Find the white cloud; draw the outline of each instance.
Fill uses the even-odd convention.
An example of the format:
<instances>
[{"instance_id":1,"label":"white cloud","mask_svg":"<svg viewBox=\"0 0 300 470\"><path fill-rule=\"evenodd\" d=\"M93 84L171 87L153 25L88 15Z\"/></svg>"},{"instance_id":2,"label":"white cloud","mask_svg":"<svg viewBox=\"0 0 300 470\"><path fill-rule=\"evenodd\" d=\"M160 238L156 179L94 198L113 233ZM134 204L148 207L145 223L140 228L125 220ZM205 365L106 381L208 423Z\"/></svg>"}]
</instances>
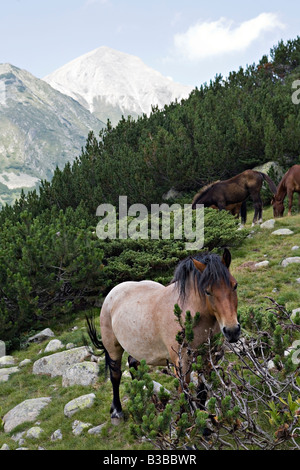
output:
<instances>
[{"instance_id":1,"label":"white cloud","mask_svg":"<svg viewBox=\"0 0 300 470\"><path fill-rule=\"evenodd\" d=\"M195 61L207 58L213 56L221 55L232 52L243 51L262 35L265 32L271 31L277 28L283 29L284 25L280 21L277 14L273 13L262 13L255 18L244 22L237 26L234 26L234 22L223 17L216 21L198 23L191 27L184 33L174 35L174 42L176 53L182 55L191 61Z\"/></svg>"}]
</instances>

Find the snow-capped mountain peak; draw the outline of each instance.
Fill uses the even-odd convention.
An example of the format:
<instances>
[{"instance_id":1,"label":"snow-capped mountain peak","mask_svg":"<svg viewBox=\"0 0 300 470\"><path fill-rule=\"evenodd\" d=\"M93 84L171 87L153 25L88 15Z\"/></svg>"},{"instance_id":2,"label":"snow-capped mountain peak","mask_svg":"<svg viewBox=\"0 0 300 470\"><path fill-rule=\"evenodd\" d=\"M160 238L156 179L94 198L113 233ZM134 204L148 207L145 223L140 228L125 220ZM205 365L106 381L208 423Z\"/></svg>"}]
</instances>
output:
<instances>
[{"instance_id":1,"label":"snow-capped mountain peak","mask_svg":"<svg viewBox=\"0 0 300 470\"><path fill-rule=\"evenodd\" d=\"M43 79L53 87L63 93L72 97L106 123L108 117L114 125L121 117L130 115L135 118L144 113L148 115L151 111L151 107L156 105L160 108L173 101L187 98L193 88L178 84L147 66L138 57L103 46L88 53L70 62Z\"/></svg>"}]
</instances>

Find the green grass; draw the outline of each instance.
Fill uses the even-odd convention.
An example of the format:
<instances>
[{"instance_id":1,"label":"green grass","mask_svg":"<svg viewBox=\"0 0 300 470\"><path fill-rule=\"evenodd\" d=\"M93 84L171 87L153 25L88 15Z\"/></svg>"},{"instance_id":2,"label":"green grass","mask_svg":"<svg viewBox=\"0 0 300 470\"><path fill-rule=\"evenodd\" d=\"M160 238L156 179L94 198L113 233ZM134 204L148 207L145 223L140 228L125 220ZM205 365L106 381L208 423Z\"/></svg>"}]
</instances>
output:
<instances>
[{"instance_id":1,"label":"green grass","mask_svg":"<svg viewBox=\"0 0 300 470\"><path fill-rule=\"evenodd\" d=\"M109 380L105 381L104 364L101 362L101 371L98 382L94 387L74 386L62 389L60 377L52 378L45 376L36 376L32 374L32 364L27 365L19 373L12 375L7 383L0 384L0 418L15 406L26 399L51 396L53 401L39 414L38 421L45 433L37 440L26 439L24 446L30 449L36 449L40 446L48 450L73 450L77 449L94 450L104 450L151 449L151 443L136 441L130 434L126 403L125 382L132 380L128 377L124 377L121 384L120 393L126 419L117 427L111 424L109 411L112 398L111 384ZM295 264L282 268L281 263L284 258L290 256L300 256L300 250L292 251L292 246L296 245L300 246L300 214L276 220L275 228L289 228L294 231L294 235L277 237L271 235L272 230L263 230L258 227L251 228L252 213L250 211L246 228L250 231L254 231L252 238L246 238L241 246L231 248L232 258L231 271L239 283L238 295L240 309L249 306L266 308L270 306L270 301L265 297L270 297L290 310L300 307L300 289L295 280L300 277L300 264ZM82 345L82 333L86 332L84 313L78 313L66 321L56 319L56 323L49 325L64 344L72 341L77 347ZM97 396L96 403L92 409L81 411L69 418L65 417L63 411L66 403L78 396L93 392ZM90 436L87 431L76 437L72 434L72 423L76 420L90 423L94 426L106 423L100 436ZM13 353L17 363L26 358L31 359L32 363L41 357L40 350L44 349L47 342L40 344L32 344L25 349ZM12 450L20 446L10 438L18 431L26 431L35 423L25 423L8 435L0 429L0 449L5 442ZM173 386L173 379L162 373L161 369L151 369L152 378L170 390ZM247 262L258 262L266 259L270 262L269 267L252 270L248 267L240 267ZM62 429L63 441L51 442L50 437L56 429ZM265 220L273 217L271 208L266 208L263 215ZM123 370L127 369L127 358L124 354L123 363ZM79 328L73 332L74 326ZM95 313L99 314L98 308Z\"/></svg>"}]
</instances>

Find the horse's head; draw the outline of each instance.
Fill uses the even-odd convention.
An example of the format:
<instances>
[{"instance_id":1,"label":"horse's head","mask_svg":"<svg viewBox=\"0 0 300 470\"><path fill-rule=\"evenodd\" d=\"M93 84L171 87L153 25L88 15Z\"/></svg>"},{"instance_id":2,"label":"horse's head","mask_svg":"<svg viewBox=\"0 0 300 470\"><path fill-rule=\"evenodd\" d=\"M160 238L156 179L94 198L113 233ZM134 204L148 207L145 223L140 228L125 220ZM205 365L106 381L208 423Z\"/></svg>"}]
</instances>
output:
<instances>
[{"instance_id":1,"label":"horse's head","mask_svg":"<svg viewBox=\"0 0 300 470\"><path fill-rule=\"evenodd\" d=\"M193 261L195 266L203 278L203 290L205 297L206 305L208 313L216 318L221 331L228 341L232 343L238 341L241 330L237 317L237 307L238 303L237 294L237 280L229 273L229 267L231 263L231 255L229 250L225 249L221 260L213 265L203 263L195 259Z\"/></svg>"},{"instance_id":2,"label":"horse's head","mask_svg":"<svg viewBox=\"0 0 300 470\"><path fill-rule=\"evenodd\" d=\"M278 200L275 195L271 201L271 203L273 207L273 214L275 218L278 217L282 217L284 212L284 204L282 200Z\"/></svg>"}]
</instances>

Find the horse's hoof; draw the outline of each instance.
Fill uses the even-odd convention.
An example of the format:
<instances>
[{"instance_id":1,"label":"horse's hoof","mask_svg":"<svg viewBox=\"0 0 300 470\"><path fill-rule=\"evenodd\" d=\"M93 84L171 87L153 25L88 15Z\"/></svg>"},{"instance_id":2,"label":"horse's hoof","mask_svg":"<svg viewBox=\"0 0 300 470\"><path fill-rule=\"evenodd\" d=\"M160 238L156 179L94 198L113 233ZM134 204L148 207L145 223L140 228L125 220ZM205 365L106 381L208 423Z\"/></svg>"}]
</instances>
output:
<instances>
[{"instance_id":1,"label":"horse's hoof","mask_svg":"<svg viewBox=\"0 0 300 470\"><path fill-rule=\"evenodd\" d=\"M117 412L116 409L111 415L111 421L112 425L117 426L124 420L124 416L122 410L121 412Z\"/></svg>"}]
</instances>

